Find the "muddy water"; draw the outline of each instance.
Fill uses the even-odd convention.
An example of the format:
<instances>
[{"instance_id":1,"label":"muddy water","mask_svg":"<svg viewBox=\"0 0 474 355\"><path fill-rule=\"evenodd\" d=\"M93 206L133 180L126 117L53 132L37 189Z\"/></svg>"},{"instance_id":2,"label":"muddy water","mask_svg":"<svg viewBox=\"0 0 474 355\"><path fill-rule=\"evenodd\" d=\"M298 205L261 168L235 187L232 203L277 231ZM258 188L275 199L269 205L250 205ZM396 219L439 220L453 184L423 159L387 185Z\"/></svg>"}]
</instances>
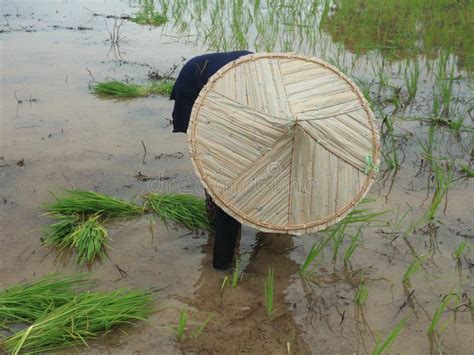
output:
<instances>
[{"instance_id":1,"label":"muddy water","mask_svg":"<svg viewBox=\"0 0 474 355\"><path fill-rule=\"evenodd\" d=\"M158 311L149 320L91 343L91 347L76 350L90 354L217 353L371 353L377 339L383 339L400 320L409 315L407 326L392 346L390 353L419 354L439 349L446 353L470 354L474 352L472 308L467 305L474 295L471 271L474 256L471 250L458 267L450 255L463 239L473 240L473 183L456 172L456 181L449 191L447 203L438 213L439 222L431 227L420 227L406 239L400 236L402 230L424 213L430 203L434 187L432 173L423 165L418 136L424 142L427 138L426 127L417 122L399 121L396 125L397 134L402 138L398 147L404 159L400 170L381 173L369 196L376 200L369 206L374 210L391 210L383 219L391 222L364 229L362 241L347 266L331 262L332 250L328 249L310 278L302 280L297 271L314 242L322 238L321 234L296 238L289 236L261 235L250 229L243 229L239 250L243 268L238 288L220 287L227 273L212 270L210 266L210 236L192 235L183 230L169 230L156 223L151 234L147 220L114 225L109 259L91 269L100 287L112 289L120 286L151 287L155 292ZM172 103L165 97L115 101L99 99L89 94L89 82L109 78L142 82L152 68L164 72L185 58L205 52L207 47L200 42L190 44L176 33L171 23L164 30L142 27L129 22L123 23L119 45L111 46L108 29L112 29L115 20L101 15L117 16L134 13L137 9L133 2L77 2L3 1L2 6L1 42L0 211L0 288L52 272L74 273L80 271L70 263L60 264L54 254L40 245L41 229L47 222L38 207L52 199L49 192L67 188L83 188L127 198L149 191L200 191L187 154L184 134L171 134L169 125ZM466 161L470 160L471 138L463 133L460 137L441 127L436 134L435 153ZM430 341L425 332L442 298L452 291L462 296L455 314L453 305L447 308L441 319L445 328L440 337ZM272 321L268 320L264 309L263 284L269 265L273 265L276 277L275 314ZM413 251L427 256L423 270L416 273L407 291L400 280L413 258ZM174 329L182 309L187 309L190 319L185 340L177 343ZM368 301L363 307L352 300L363 279L368 289ZM193 338L191 333L210 316L211 320L199 337ZM146 175L152 180L142 181L136 175ZM426 99L416 105L423 110ZM458 90L466 97L463 84ZM351 241L344 240L343 251Z\"/></svg>"}]
</instances>

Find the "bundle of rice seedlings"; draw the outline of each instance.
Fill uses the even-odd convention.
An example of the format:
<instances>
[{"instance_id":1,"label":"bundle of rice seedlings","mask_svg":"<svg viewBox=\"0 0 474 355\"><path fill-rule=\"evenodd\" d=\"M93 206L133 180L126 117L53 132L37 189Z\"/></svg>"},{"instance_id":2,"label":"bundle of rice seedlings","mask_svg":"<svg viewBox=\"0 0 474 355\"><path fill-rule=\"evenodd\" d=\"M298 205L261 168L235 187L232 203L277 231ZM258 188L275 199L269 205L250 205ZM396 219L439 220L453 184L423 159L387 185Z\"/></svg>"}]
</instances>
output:
<instances>
[{"instance_id":1,"label":"bundle of rice seedlings","mask_svg":"<svg viewBox=\"0 0 474 355\"><path fill-rule=\"evenodd\" d=\"M44 236L42 239L43 244L51 247L58 248L67 236L73 232L78 226L80 222L80 217L76 215L67 215L57 214L51 216L55 221L54 223L47 226L44 230Z\"/></svg>"},{"instance_id":2,"label":"bundle of rice seedlings","mask_svg":"<svg viewBox=\"0 0 474 355\"><path fill-rule=\"evenodd\" d=\"M42 317L45 313L54 308L59 307L73 300L77 292L85 285L87 279L85 275L78 275L63 277L56 275L49 275L41 278L37 281L32 283L24 283L13 286L0 292L0 326L6 328L8 324L17 323L23 323L30 324Z\"/></svg>"},{"instance_id":3,"label":"bundle of rice seedlings","mask_svg":"<svg viewBox=\"0 0 474 355\"><path fill-rule=\"evenodd\" d=\"M145 201L144 207L147 212L151 212L154 214L166 224L170 222L170 221L176 224L187 228L193 231L204 230L210 230L210 225L206 210L206 206L205 199L188 194L171 194L149 193L143 197Z\"/></svg>"},{"instance_id":4,"label":"bundle of rice seedlings","mask_svg":"<svg viewBox=\"0 0 474 355\"><path fill-rule=\"evenodd\" d=\"M80 190L65 190L68 195L61 197L56 197L56 201L48 204L44 206L48 214L66 215L70 216L79 215L99 215L105 218L127 218L139 216L143 215L143 208L135 203L123 200L110 196L90 191Z\"/></svg>"},{"instance_id":5,"label":"bundle of rice seedlings","mask_svg":"<svg viewBox=\"0 0 474 355\"><path fill-rule=\"evenodd\" d=\"M126 98L144 97L156 94L166 96L170 96L172 89L174 85L174 81L170 80L166 80L150 85L143 85L127 83L115 80L102 82L95 83L92 89L93 93L99 96L110 96Z\"/></svg>"},{"instance_id":6,"label":"bundle of rice seedlings","mask_svg":"<svg viewBox=\"0 0 474 355\"><path fill-rule=\"evenodd\" d=\"M131 291L122 289L110 293L102 292L89 292L77 294L72 300L46 314L29 327L4 340L2 344L6 351L13 354L17 354L21 352L30 353L50 352L62 348L82 344L87 345L87 340L95 338L102 335L113 327L122 324L127 324L137 320L144 320L153 310L151 294L143 291Z\"/></svg>"},{"instance_id":7,"label":"bundle of rice seedlings","mask_svg":"<svg viewBox=\"0 0 474 355\"><path fill-rule=\"evenodd\" d=\"M128 97L141 97L150 96L149 87L141 85L135 84L126 83L115 80L95 83L92 88L93 93L99 96L105 96Z\"/></svg>"},{"instance_id":8,"label":"bundle of rice seedlings","mask_svg":"<svg viewBox=\"0 0 474 355\"><path fill-rule=\"evenodd\" d=\"M151 86L151 91L153 94L157 94L166 96L170 96L174 85L174 81L172 80L163 80L162 82L156 83Z\"/></svg>"}]
</instances>

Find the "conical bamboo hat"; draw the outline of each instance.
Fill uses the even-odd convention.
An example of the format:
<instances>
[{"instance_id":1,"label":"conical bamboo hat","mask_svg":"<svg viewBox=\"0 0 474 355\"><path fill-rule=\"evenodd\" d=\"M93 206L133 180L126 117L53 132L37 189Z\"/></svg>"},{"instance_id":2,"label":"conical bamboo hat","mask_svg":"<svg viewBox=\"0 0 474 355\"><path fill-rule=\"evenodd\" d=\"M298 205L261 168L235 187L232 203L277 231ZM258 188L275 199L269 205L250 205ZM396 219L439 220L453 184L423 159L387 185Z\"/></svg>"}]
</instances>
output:
<instances>
[{"instance_id":1,"label":"conical bamboo hat","mask_svg":"<svg viewBox=\"0 0 474 355\"><path fill-rule=\"evenodd\" d=\"M191 156L195 170L202 183L217 205L240 222L266 232L302 234L318 231L342 219L365 195L373 182L379 159L379 138L373 115L365 99L354 83L334 67L317 58L293 54L259 53L244 56L226 65L211 77L194 104L187 134Z\"/></svg>"}]
</instances>

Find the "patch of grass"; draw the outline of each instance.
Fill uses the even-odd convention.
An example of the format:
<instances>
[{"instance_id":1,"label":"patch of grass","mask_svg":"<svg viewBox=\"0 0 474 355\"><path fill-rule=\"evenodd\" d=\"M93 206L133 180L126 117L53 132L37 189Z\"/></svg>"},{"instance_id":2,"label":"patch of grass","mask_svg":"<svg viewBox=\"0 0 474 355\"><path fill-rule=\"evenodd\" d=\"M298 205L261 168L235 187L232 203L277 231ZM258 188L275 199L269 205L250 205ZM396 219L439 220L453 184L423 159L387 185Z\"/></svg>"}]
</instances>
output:
<instances>
[{"instance_id":1,"label":"patch of grass","mask_svg":"<svg viewBox=\"0 0 474 355\"><path fill-rule=\"evenodd\" d=\"M182 310L180 314L180 316L177 328L176 327L176 332L177 340L180 341L184 339L184 335L188 318L188 316L186 310Z\"/></svg>"},{"instance_id":2,"label":"patch of grass","mask_svg":"<svg viewBox=\"0 0 474 355\"><path fill-rule=\"evenodd\" d=\"M405 317L396 325L385 339L383 342L377 341L374 350L372 351L372 355L379 355L387 351L388 349L393 343L396 340L400 333L406 326L409 317Z\"/></svg>"},{"instance_id":3,"label":"patch of grass","mask_svg":"<svg viewBox=\"0 0 474 355\"><path fill-rule=\"evenodd\" d=\"M143 85L127 83L115 80L102 82L95 83L92 87L92 92L98 96L108 97L127 98L146 97L152 95L159 95L170 96L174 84L174 80L165 80L149 85Z\"/></svg>"},{"instance_id":4,"label":"patch of grass","mask_svg":"<svg viewBox=\"0 0 474 355\"><path fill-rule=\"evenodd\" d=\"M269 267L268 269L268 273L265 280L264 285L264 289L265 303L267 316L271 319L274 313L274 272L273 268Z\"/></svg>"},{"instance_id":5,"label":"patch of grass","mask_svg":"<svg viewBox=\"0 0 474 355\"><path fill-rule=\"evenodd\" d=\"M0 292L0 327L6 328L8 324L17 323L31 324L45 315L44 314L53 309L61 306L71 301L79 290L86 286L87 275L77 275L62 277L55 275L48 275L40 278L38 281L18 284L8 288Z\"/></svg>"},{"instance_id":6,"label":"patch of grass","mask_svg":"<svg viewBox=\"0 0 474 355\"><path fill-rule=\"evenodd\" d=\"M106 243L108 239L108 233L106 229L99 221L99 215L89 217L80 223L55 246L56 247L61 250L76 250L76 263L81 266L90 265L97 259L101 259L106 256ZM59 238L55 237L53 238L56 240Z\"/></svg>"},{"instance_id":7,"label":"patch of grass","mask_svg":"<svg viewBox=\"0 0 474 355\"><path fill-rule=\"evenodd\" d=\"M158 26L162 25L168 21L167 17L163 14L155 11L154 2L153 0L143 0L142 7L139 12L130 17L130 21L134 22L141 25L147 25Z\"/></svg>"},{"instance_id":8,"label":"patch of grass","mask_svg":"<svg viewBox=\"0 0 474 355\"><path fill-rule=\"evenodd\" d=\"M208 230L211 228L206 211L205 199L188 194L171 194L149 193L143 197L145 201L145 210L153 213L166 224L167 223L172 222L176 224L187 228L194 231L203 230Z\"/></svg>"},{"instance_id":9,"label":"patch of grass","mask_svg":"<svg viewBox=\"0 0 474 355\"><path fill-rule=\"evenodd\" d=\"M90 191L80 190L65 190L65 196L60 197L56 197L56 201L51 203L45 204L44 207L48 214L54 214L71 216L80 215L100 215L106 218L127 218L141 216L143 213L143 208L135 203L126 201L110 196Z\"/></svg>"},{"instance_id":10,"label":"patch of grass","mask_svg":"<svg viewBox=\"0 0 474 355\"><path fill-rule=\"evenodd\" d=\"M151 294L143 291L131 291L123 289L109 293L103 292L91 292L79 293L70 301L46 313L27 328L6 339L1 343L7 352L14 354L23 353L49 353L65 347L80 345L87 345L87 339L95 338L109 331L112 327L138 320L143 320L153 311Z\"/></svg>"}]
</instances>

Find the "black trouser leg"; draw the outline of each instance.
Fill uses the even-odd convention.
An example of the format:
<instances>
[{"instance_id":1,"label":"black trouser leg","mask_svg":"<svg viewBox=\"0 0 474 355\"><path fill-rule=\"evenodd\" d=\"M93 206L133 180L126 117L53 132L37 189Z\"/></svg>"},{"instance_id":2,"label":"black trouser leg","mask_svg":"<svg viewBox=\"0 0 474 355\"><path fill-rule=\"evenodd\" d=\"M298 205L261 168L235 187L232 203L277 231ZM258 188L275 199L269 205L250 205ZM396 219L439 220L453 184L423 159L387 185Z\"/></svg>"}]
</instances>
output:
<instances>
[{"instance_id":1,"label":"black trouser leg","mask_svg":"<svg viewBox=\"0 0 474 355\"><path fill-rule=\"evenodd\" d=\"M236 220L224 212L221 208L217 207L215 212L214 219L215 236L213 254L213 267L219 269L227 269L232 265L235 249L237 237L240 230L240 223Z\"/></svg>"}]
</instances>

